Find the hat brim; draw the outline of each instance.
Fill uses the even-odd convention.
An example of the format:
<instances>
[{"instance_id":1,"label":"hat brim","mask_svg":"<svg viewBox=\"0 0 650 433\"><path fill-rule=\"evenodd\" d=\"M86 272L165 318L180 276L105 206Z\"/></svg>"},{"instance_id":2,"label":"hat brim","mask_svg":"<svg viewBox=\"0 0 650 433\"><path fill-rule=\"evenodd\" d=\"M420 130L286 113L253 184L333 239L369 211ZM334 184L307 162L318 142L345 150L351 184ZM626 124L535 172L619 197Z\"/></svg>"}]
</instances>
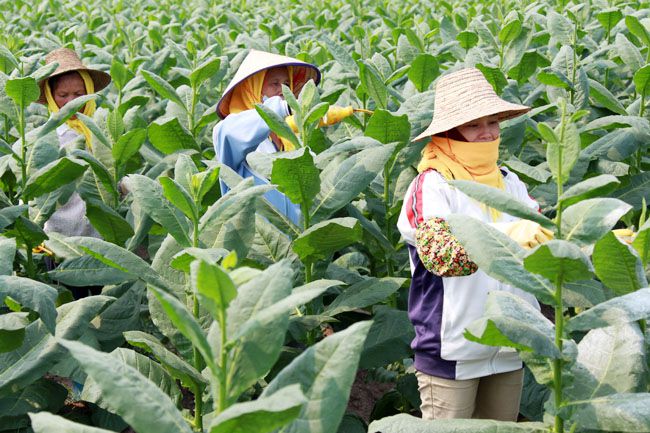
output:
<instances>
[{"instance_id":1,"label":"hat brim","mask_svg":"<svg viewBox=\"0 0 650 433\"><path fill-rule=\"evenodd\" d=\"M455 128L472 121L486 116L499 115L499 122L515 118L527 113L532 109L527 106L511 103L497 97L493 99L484 101L480 104L467 109L467 110L449 117L435 116L428 128L411 141L417 141Z\"/></svg>"},{"instance_id":2,"label":"hat brim","mask_svg":"<svg viewBox=\"0 0 650 433\"><path fill-rule=\"evenodd\" d=\"M39 81L40 95L37 102L43 104L48 104L45 95L45 82L50 79L72 71L86 71L90 75L94 85L94 91L97 92L101 91L109 85L111 81L111 77L108 73L98 70L86 68L72 67L68 69L57 70L56 73L49 76Z\"/></svg>"},{"instance_id":3,"label":"hat brim","mask_svg":"<svg viewBox=\"0 0 650 433\"><path fill-rule=\"evenodd\" d=\"M304 83L298 83L298 88L301 88L305 83L311 79L313 79L315 84L318 85L321 79L321 74L319 69L313 65L305 63L298 63L293 62L289 63L285 63L269 66L255 71L247 75L240 79L238 79L236 83L230 85L220 100L217 105L217 112L220 118L223 119L230 114L228 107L233 93L239 84L254 75L260 72L280 67L286 67L290 66L298 68L304 68L306 71L306 78Z\"/></svg>"}]
</instances>

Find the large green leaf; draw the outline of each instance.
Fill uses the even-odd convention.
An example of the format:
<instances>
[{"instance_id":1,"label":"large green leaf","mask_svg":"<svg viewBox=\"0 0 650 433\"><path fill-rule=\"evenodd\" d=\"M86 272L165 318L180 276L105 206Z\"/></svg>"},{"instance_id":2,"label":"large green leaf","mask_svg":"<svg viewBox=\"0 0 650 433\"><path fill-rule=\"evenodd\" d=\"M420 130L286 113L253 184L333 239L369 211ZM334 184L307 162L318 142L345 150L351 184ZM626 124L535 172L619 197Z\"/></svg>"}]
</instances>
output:
<instances>
[{"instance_id":1,"label":"large green leaf","mask_svg":"<svg viewBox=\"0 0 650 433\"><path fill-rule=\"evenodd\" d=\"M93 296L66 304L57 309L57 323L55 337L50 334L41 321L35 321L26 328L25 341L19 349L6 353L0 353L0 391L7 389L24 387L39 378L54 366L65 354L65 350L60 347L57 342L58 338L73 339L80 338L88 329L90 321L105 308L113 299L103 296Z\"/></svg>"},{"instance_id":2,"label":"large green leaf","mask_svg":"<svg viewBox=\"0 0 650 433\"><path fill-rule=\"evenodd\" d=\"M88 163L89 164L94 176L109 193L115 198L119 196L115 183L114 177L102 162L86 151L82 150L73 150L71 155Z\"/></svg>"},{"instance_id":3,"label":"large green leaf","mask_svg":"<svg viewBox=\"0 0 650 433\"><path fill-rule=\"evenodd\" d=\"M516 199L514 196L502 190L484 185L477 182L469 181L456 180L450 182L453 186L472 198L488 205L496 209L517 217L534 221L545 227L553 229L555 227L553 222L534 209Z\"/></svg>"},{"instance_id":4,"label":"large green leaf","mask_svg":"<svg viewBox=\"0 0 650 433\"><path fill-rule=\"evenodd\" d=\"M18 348L23 344L25 333L25 328L30 322L27 312L11 312L0 315L0 352L9 352Z\"/></svg>"},{"instance_id":5,"label":"large green leaf","mask_svg":"<svg viewBox=\"0 0 650 433\"><path fill-rule=\"evenodd\" d=\"M110 351L124 344L123 332L141 327L141 317L142 305L146 289L146 285L141 281L129 282L119 285L105 288L102 292L104 295L118 298L93 321L94 328L92 334L99 343L103 351Z\"/></svg>"},{"instance_id":6,"label":"large green leaf","mask_svg":"<svg viewBox=\"0 0 650 433\"><path fill-rule=\"evenodd\" d=\"M429 86L439 74L439 67L438 62L435 57L429 54L419 54L413 61L410 69L408 73L409 78L420 92L427 90Z\"/></svg>"},{"instance_id":7,"label":"large green leaf","mask_svg":"<svg viewBox=\"0 0 650 433\"><path fill-rule=\"evenodd\" d=\"M63 417L46 412L40 412L38 413L30 413L31 422L32 428L35 433L48 433L55 431L58 433L112 433L112 430L108 430L83 424L76 423Z\"/></svg>"},{"instance_id":8,"label":"large green leaf","mask_svg":"<svg viewBox=\"0 0 650 433\"><path fill-rule=\"evenodd\" d=\"M631 177L629 185L614 192L613 197L620 199L631 205L636 209L639 210L643 208L643 199L646 203L650 202L650 172L644 172Z\"/></svg>"},{"instance_id":9,"label":"large green leaf","mask_svg":"<svg viewBox=\"0 0 650 433\"><path fill-rule=\"evenodd\" d=\"M190 195L189 191L174 180L166 176L160 176L158 179L162 186L164 195L171 203L173 205L183 212L191 221L198 221L199 217L198 212L197 205L194 200Z\"/></svg>"},{"instance_id":10,"label":"large green leaf","mask_svg":"<svg viewBox=\"0 0 650 433\"><path fill-rule=\"evenodd\" d=\"M336 218L321 222L311 227L294 240L293 249L303 261L313 261L326 258L335 252L360 240L362 235L362 230L358 220L348 217L344 218Z\"/></svg>"},{"instance_id":11,"label":"large green leaf","mask_svg":"<svg viewBox=\"0 0 650 433\"><path fill-rule=\"evenodd\" d=\"M630 322L650 318L650 288L644 288L632 293L614 298L599 304L592 308L577 315L569 320L566 326L568 330L574 331L591 329Z\"/></svg>"},{"instance_id":12,"label":"large green leaf","mask_svg":"<svg viewBox=\"0 0 650 433\"><path fill-rule=\"evenodd\" d=\"M370 97L374 100L377 108L385 109L387 108L389 92L387 87L378 70L369 62L362 61L359 63L360 77L361 81Z\"/></svg>"},{"instance_id":13,"label":"large green leaf","mask_svg":"<svg viewBox=\"0 0 650 433\"><path fill-rule=\"evenodd\" d=\"M100 234L104 240L118 245L123 246L127 239L134 235L133 227L119 214L111 208L100 201L94 200L88 200L86 203L86 216L92 225Z\"/></svg>"},{"instance_id":14,"label":"large green leaf","mask_svg":"<svg viewBox=\"0 0 650 433\"><path fill-rule=\"evenodd\" d=\"M596 274L603 283L620 295L632 292L648 285L643 264L633 248L625 244L618 240L614 233L609 232L595 244L592 256L593 263Z\"/></svg>"},{"instance_id":15,"label":"large green leaf","mask_svg":"<svg viewBox=\"0 0 650 433\"><path fill-rule=\"evenodd\" d=\"M381 302L397 291L406 280L402 278L395 278L387 277L385 278L368 278L347 288L328 306L323 315L334 316L344 312L366 307Z\"/></svg>"},{"instance_id":16,"label":"large green leaf","mask_svg":"<svg viewBox=\"0 0 650 433\"><path fill-rule=\"evenodd\" d=\"M39 411L43 410L56 412L63 407L67 395L67 391L64 387L53 381L42 378L22 389L18 389L13 392L9 392L0 396L0 419L5 416L18 416L25 415L29 412Z\"/></svg>"},{"instance_id":17,"label":"large green leaf","mask_svg":"<svg viewBox=\"0 0 650 433\"><path fill-rule=\"evenodd\" d=\"M13 271L13 264L16 253L16 243L15 239L11 238L7 238L0 236L0 275L11 275Z\"/></svg>"},{"instance_id":18,"label":"large green leaf","mask_svg":"<svg viewBox=\"0 0 650 433\"><path fill-rule=\"evenodd\" d=\"M148 136L153 146L164 154L168 155L187 149L199 149L198 145L190 133L180 122L177 118L173 118L163 123L154 122L149 125L148 130Z\"/></svg>"},{"instance_id":19,"label":"large green leaf","mask_svg":"<svg viewBox=\"0 0 650 433\"><path fill-rule=\"evenodd\" d=\"M209 429L209 433L264 433L271 432L294 420L300 413L301 407L307 401L298 384L287 386L268 396L249 402L239 403L231 406L212 420Z\"/></svg>"},{"instance_id":20,"label":"large green leaf","mask_svg":"<svg viewBox=\"0 0 650 433\"><path fill-rule=\"evenodd\" d=\"M36 81L33 77L23 77L19 78L7 79L5 87L5 92L15 103L22 110L30 104L38 99L40 95L40 90Z\"/></svg>"},{"instance_id":21,"label":"large green leaf","mask_svg":"<svg viewBox=\"0 0 650 433\"><path fill-rule=\"evenodd\" d=\"M145 431L154 430L161 433L170 433L193 432L170 398L136 369L123 362L116 362L115 357L98 351L80 343L67 340L61 340L60 344L64 346L77 361L89 377L93 379L102 392L102 399L119 415L137 431Z\"/></svg>"},{"instance_id":22,"label":"large green leaf","mask_svg":"<svg viewBox=\"0 0 650 433\"><path fill-rule=\"evenodd\" d=\"M302 147L297 137L287 123L276 113L270 108L262 104L258 104L254 107L260 116L267 124L271 130L279 136L289 141L297 148Z\"/></svg>"},{"instance_id":23,"label":"large green leaf","mask_svg":"<svg viewBox=\"0 0 650 433\"><path fill-rule=\"evenodd\" d=\"M619 115L626 115L627 113L618 98L614 95L605 87L597 81L589 79L588 84L589 82L590 95L596 103Z\"/></svg>"},{"instance_id":24,"label":"large green leaf","mask_svg":"<svg viewBox=\"0 0 650 433\"><path fill-rule=\"evenodd\" d=\"M190 75L190 81L193 87L197 87L203 83L206 80L216 75L221 67L221 58L213 58L205 61L195 68Z\"/></svg>"},{"instance_id":25,"label":"large green leaf","mask_svg":"<svg viewBox=\"0 0 650 433\"><path fill-rule=\"evenodd\" d=\"M646 47L650 47L650 33L641 21L636 16L632 15L627 15L625 18L625 23L628 28L633 35L643 43Z\"/></svg>"},{"instance_id":26,"label":"large green leaf","mask_svg":"<svg viewBox=\"0 0 650 433\"><path fill-rule=\"evenodd\" d=\"M155 91L163 98L171 101L177 104L183 108L187 111L188 110L186 106L174 88L166 81L161 77L152 72L145 70L141 70L141 73L144 78Z\"/></svg>"},{"instance_id":27,"label":"large green leaf","mask_svg":"<svg viewBox=\"0 0 650 433\"><path fill-rule=\"evenodd\" d=\"M647 265L650 254L650 218L639 228L637 235L632 244L638 253L641 259L644 266Z\"/></svg>"},{"instance_id":28,"label":"large green leaf","mask_svg":"<svg viewBox=\"0 0 650 433\"><path fill-rule=\"evenodd\" d=\"M393 153L394 148L391 144L382 146L375 146L361 151L341 161L335 159L328 164L321 173L321 188L312 207L311 213L313 222L322 221L328 218L335 212L345 206L367 187L378 174L382 172L386 163Z\"/></svg>"},{"instance_id":29,"label":"large green leaf","mask_svg":"<svg viewBox=\"0 0 650 433\"><path fill-rule=\"evenodd\" d=\"M594 429L602 431L623 432L645 432L650 431L650 413L647 409L650 405L650 393L621 393L597 398L584 402L567 405L565 411L575 411L571 417L571 421L575 422L583 428Z\"/></svg>"},{"instance_id":30,"label":"large green leaf","mask_svg":"<svg viewBox=\"0 0 650 433\"><path fill-rule=\"evenodd\" d=\"M360 361L359 367L366 369L382 367L394 362L410 357L412 353L410 346L411 340L415 337L415 333L406 311L396 310L387 306L378 306L374 308L373 323L366 339Z\"/></svg>"},{"instance_id":31,"label":"large green leaf","mask_svg":"<svg viewBox=\"0 0 650 433\"><path fill-rule=\"evenodd\" d=\"M120 137L114 144L112 150L112 154L116 164L121 165L126 163L130 157L137 153L147 137L147 132L143 127L129 131Z\"/></svg>"},{"instance_id":32,"label":"large green leaf","mask_svg":"<svg viewBox=\"0 0 650 433\"><path fill-rule=\"evenodd\" d=\"M575 124L567 121L556 126L555 132L559 139L558 142L548 142L546 156L551 172L556 181L563 184L568 180L571 170L577 162L581 149L580 135Z\"/></svg>"},{"instance_id":33,"label":"large green leaf","mask_svg":"<svg viewBox=\"0 0 650 433\"><path fill-rule=\"evenodd\" d=\"M145 176L134 174L129 176L125 180L127 187L138 203L152 219L161 224L181 245L189 247L193 244L189 236L190 226L187 218L164 197L162 186L153 180Z\"/></svg>"},{"instance_id":34,"label":"large green leaf","mask_svg":"<svg viewBox=\"0 0 650 433\"><path fill-rule=\"evenodd\" d=\"M393 415L395 416L386 417L371 423L368 429L368 433L484 433L548 433L548 428L542 423L523 422L521 423L479 419L457 419L425 420L421 418L406 414Z\"/></svg>"},{"instance_id":35,"label":"large green leaf","mask_svg":"<svg viewBox=\"0 0 650 433\"><path fill-rule=\"evenodd\" d=\"M52 335L55 331L57 314L55 304L58 294L57 290L48 285L32 279L15 276L10 276L0 275L0 298L4 303L5 297L9 296L16 301L22 306L38 313L45 326Z\"/></svg>"},{"instance_id":36,"label":"large green leaf","mask_svg":"<svg viewBox=\"0 0 650 433\"><path fill-rule=\"evenodd\" d=\"M360 322L352 325L343 331L331 335L315 345L310 347L297 357L272 380L262 394L262 397L272 395L282 388L292 384L300 384L308 400L302 409L299 418L283 430L287 433L323 433L336 431L345 411L352 383L356 374L357 366L364 341L372 322Z\"/></svg>"},{"instance_id":37,"label":"large green leaf","mask_svg":"<svg viewBox=\"0 0 650 433\"><path fill-rule=\"evenodd\" d=\"M145 350L151 353L165 368L174 377L180 380L183 385L188 388L202 387L207 384L206 379L191 365L169 350L159 341L155 337L140 331L126 331L124 336L128 343L134 346Z\"/></svg>"},{"instance_id":38,"label":"large green leaf","mask_svg":"<svg viewBox=\"0 0 650 433\"><path fill-rule=\"evenodd\" d=\"M492 346L504 346L513 347L519 350L530 351L543 356L558 359L560 354L554 342L555 334L553 324L531 305L519 297L508 292L495 291L488 294L485 313L482 318L472 323L466 330L464 335L468 340Z\"/></svg>"},{"instance_id":39,"label":"large green leaf","mask_svg":"<svg viewBox=\"0 0 650 433\"><path fill-rule=\"evenodd\" d=\"M411 126L406 115L397 115L393 114L388 111L379 109L375 111L369 121L364 133L365 135L385 144L396 142L401 143L408 143L410 136Z\"/></svg>"},{"instance_id":40,"label":"large green leaf","mask_svg":"<svg viewBox=\"0 0 650 433\"><path fill-rule=\"evenodd\" d=\"M67 157L64 157L52 162L31 175L28 179L22 194L27 200L47 193L55 190L66 184L74 181L82 175L86 171L87 166Z\"/></svg>"},{"instance_id":41,"label":"large green leaf","mask_svg":"<svg viewBox=\"0 0 650 433\"><path fill-rule=\"evenodd\" d=\"M618 220L631 209L631 206L619 200L610 198L595 198L582 201L565 209L562 216L562 234L564 239L577 242L581 245L594 243L612 229Z\"/></svg>"},{"instance_id":42,"label":"large green leaf","mask_svg":"<svg viewBox=\"0 0 650 433\"><path fill-rule=\"evenodd\" d=\"M576 363L571 366L572 377L566 387L565 394L570 401L583 401L616 393L633 392L641 391L645 372L644 342L644 336L637 323L629 323L616 326L596 329L589 331L578 344L578 352Z\"/></svg>"},{"instance_id":43,"label":"large green leaf","mask_svg":"<svg viewBox=\"0 0 650 433\"><path fill-rule=\"evenodd\" d=\"M193 290L200 296L203 305L207 308L214 319L218 320L228 307L230 303L237 295L237 291L233 282L224 269L217 265L209 263L203 260L196 260L191 264L190 271L190 277Z\"/></svg>"},{"instance_id":44,"label":"large green leaf","mask_svg":"<svg viewBox=\"0 0 650 433\"><path fill-rule=\"evenodd\" d=\"M524 267L529 271L541 275L550 281L555 281L559 278L566 282L590 279L593 274L593 269L588 257L575 245L569 242L560 240L552 240L541 245L530 253L524 260Z\"/></svg>"},{"instance_id":45,"label":"large green leaf","mask_svg":"<svg viewBox=\"0 0 650 433\"><path fill-rule=\"evenodd\" d=\"M195 348L197 349L212 372L216 374L216 359L213 353L206 337L199 323L186 306L171 294L161 291L151 287L150 289L158 300L171 321L186 338L191 341Z\"/></svg>"},{"instance_id":46,"label":"large green leaf","mask_svg":"<svg viewBox=\"0 0 650 433\"><path fill-rule=\"evenodd\" d=\"M285 258L297 258L291 247L291 238L284 232L266 219L259 215L256 215L255 222L255 226L256 234L254 242L249 253L249 258L268 265L275 263Z\"/></svg>"},{"instance_id":47,"label":"large green leaf","mask_svg":"<svg viewBox=\"0 0 650 433\"><path fill-rule=\"evenodd\" d=\"M640 52L639 48L634 45L621 31L616 33L614 48L615 46L615 52L626 65L633 71L637 71L644 66L644 60Z\"/></svg>"},{"instance_id":48,"label":"large green leaf","mask_svg":"<svg viewBox=\"0 0 650 433\"><path fill-rule=\"evenodd\" d=\"M123 248L100 239L87 237L69 237L66 241L74 248L78 249L107 265L126 273L135 278L140 279L158 288L169 291L170 290L166 282L151 268L147 262L135 254Z\"/></svg>"},{"instance_id":49,"label":"large green leaf","mask_svg":"<svg viewBox=\"0 0 650 433\"><path fill-rule=\"evenodd\" d=\"M310 150L302 149L286 158L279 158L274 160L271 177L271 182L278 185L278 190L287 196L293 202L308 210L314 198L320 190L320 184L319 171L314 164Z\"/></svg>"},{"instance_id":50,"label":"large green leaf","mask_svg":"<svg viewBox=\"0 0 650 433\"><path fill-rule=\"evenodd\" d=\"M97 286L101 286L113 284L119 284L136 279L136 276L112 267L90 256L85 256L81 257L73 257L65 260L61 263L53 270L46 274L54 280L67 285L76 287Z\"/></svg>"},{"instance_id":51,"label":"large green leaf","mask_svg":"<svg viewBox=\"0 0 650 433\"><path fill-rule=\"evenodd\" d=\"M14 223L15 220L25 213L28 208L28 205L19 205L15 206L11 206L1 209L0 210L0 229L3 229L8 226Z\"/></svg>"},{"instance_id":52,"label":"large green leaf","mask_svg":"<svg viewBox=\"0 0 650 433\"><path fill-rule=\"evenodd\" d=\"M109 354L114 358L114 363L127 365L138 371L141 375L155 385L177 404L180 402L181 394L174 378L165 371L162 366L150 358L133 350L124 348L117 348ZM104 398L102 386L98 383L91 376L84 382L83 392L81 398L82 400L94 403L109 410L114 410L109 401Z\"/></svg>"},{"instance_id":53,"label":"large green leaf","mask_svg":"<svg viewBox=\"0 0 650 433\"><path fill-rule=\"evenodd\" d=\"M523 265L523 261L526 255L526 251L506 235L494 228L471 217L460 215L449 215L448 221L452 229L452 233L459 239L473 261L487 274L498 280L527 291L535 295L542 302L553 305L553 288L550 281L526 270Z\"/></svg>"},{"instance_id":54,"label":"large green leaf","mask_svg":"<svg viewBox=\"0 0 650 433\"><path fill-rule=\"evenodd\" d=\"M610 192L616 188L616 185L620 184L617 178L608 174L605 174L587 179L572 186L565 191L563 193L559 198L565 208L570 205L586 199L604 195Z\"/></svg>"}]
</instances>

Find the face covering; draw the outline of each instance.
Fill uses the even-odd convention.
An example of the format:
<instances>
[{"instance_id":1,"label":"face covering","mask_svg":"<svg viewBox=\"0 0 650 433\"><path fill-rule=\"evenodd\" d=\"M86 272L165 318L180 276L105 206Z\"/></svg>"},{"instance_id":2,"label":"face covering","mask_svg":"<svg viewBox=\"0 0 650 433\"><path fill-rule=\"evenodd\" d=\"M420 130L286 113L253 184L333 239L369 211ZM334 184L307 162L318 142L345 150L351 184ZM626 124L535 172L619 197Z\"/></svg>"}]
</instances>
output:
<instances>
[{"instance_id":1,"label":"face covering","mask_svg":"<svg viewBox=\"0 0 650 433\"><path fill-rule=\"evenodd\" d=\"M262 95L262 91L266 70L263 70L244 80L233 90L229 106L229 112L232 114L247 110L254 109L255 105L264 102L269 98L265 95ZM289 66L287 67L289 78L289 87L295 95L298 91L294 90L294 82L298 82L301 76L305 76L304 68L295 68ZM281 151L288 151L295 150L295 146L290 141L280 137L276 137L279 139Z\"/></svg>"},{"instance_id":2,"label":"face covering","mask_svg":"<svg viewBox=\"0 0 650 433\"><path fill-rule=\"evenodd\" d=\"M92 151L92 137L91 132L85 124L80 119L74 118L76 119L69 119L65 122L69 127L81 134L85 137L87 148ZM57 113L60 109L55 101L49 84L49 80L46 79L44 89L48 111L51 113ZM87 96L94 93L94 83L87 71L77 70L84 82ZM81 113L89 117L92 117L96 108L96 102L93 99L85 104Z\"/></svg>"},{"instance_id":3,"label":"face covering","mask_svg":"<svg viewBox=\"0 0 650 433\"><path fill-rule=\"evenodd\" d=\"M499 150L500 139L488 142L467 142L454 140L447 137L432 136L431 140L423 150L421 159L417 168L420 173L432 168L437 171L448 180L464 180L473 181L499 189L505 189L503 177L497 165ZM499 219L501 213L492 208L482 205L485 209L489 211L493 220Z\"/></svg>"}]
</instances>

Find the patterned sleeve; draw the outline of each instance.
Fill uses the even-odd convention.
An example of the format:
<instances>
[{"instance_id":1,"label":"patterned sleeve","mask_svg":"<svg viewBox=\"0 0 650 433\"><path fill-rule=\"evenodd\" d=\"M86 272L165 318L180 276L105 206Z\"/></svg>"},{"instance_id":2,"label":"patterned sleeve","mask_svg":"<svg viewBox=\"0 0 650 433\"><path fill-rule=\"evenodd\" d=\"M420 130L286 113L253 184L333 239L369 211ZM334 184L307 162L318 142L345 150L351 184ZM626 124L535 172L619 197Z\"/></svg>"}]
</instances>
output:
<instances>
[{"instance_id":1,"label":"patterned sleeve","mask_svg":"<svg viewBox=\"0 0 650 433\"><path fill-rule=\"evenodd\" d=\"M455 236L452 235L448 224L443 218L436 217L423 222L417 227L416 234L416 248L421 261L427 270L438 276L446 277L463 276L471 275L477 271L478 267L475 263L471 261L464 249Z\"/></svg>"}]
</instances>

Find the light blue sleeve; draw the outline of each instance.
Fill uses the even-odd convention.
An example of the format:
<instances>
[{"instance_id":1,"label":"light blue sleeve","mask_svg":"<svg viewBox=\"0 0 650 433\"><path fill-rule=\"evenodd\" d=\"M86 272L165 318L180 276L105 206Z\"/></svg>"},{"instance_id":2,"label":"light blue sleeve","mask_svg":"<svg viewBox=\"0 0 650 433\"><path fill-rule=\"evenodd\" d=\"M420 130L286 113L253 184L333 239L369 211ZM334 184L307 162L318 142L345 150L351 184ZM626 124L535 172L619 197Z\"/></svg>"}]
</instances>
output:
<instances>
[{"instance_id":1,"label":"light blue sleeve","mask_svg":"<svg viewBox=\"0 0 650 433\"><path fill-rule=\"evenodd\" d=\"M213 142L217 160L241 174L241 168L247 154L255 150L260 143L269 136L270 130L267 124L259 115L255 109L251 109L238 113L229 115L215 126L213 132ZM283 118L289 115L288 105L278 95L265 100L264 105Z\"/></svg>"}]
</instances>

